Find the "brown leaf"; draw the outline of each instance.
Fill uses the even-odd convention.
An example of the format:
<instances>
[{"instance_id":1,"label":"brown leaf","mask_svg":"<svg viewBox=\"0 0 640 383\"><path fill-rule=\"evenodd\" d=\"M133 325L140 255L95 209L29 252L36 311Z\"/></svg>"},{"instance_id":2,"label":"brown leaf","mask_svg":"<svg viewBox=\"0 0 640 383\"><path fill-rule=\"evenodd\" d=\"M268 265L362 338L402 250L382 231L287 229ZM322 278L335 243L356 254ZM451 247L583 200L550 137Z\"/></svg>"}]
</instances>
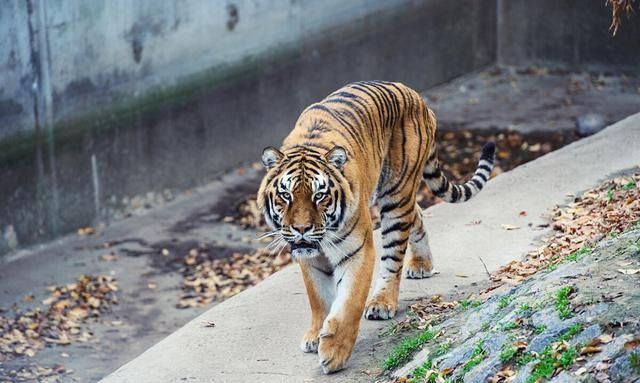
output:
<instances>
[{"instance_id":1,"label":"brown leaf","mask_svg":"<svg viewBox=\"0 0 640 383\"><path fill-rule=\"evenodd\" d=\"M597 346L586 346L580 350L580 354L583 355L595 353L597 353L601 351L601 348Z\"/></svg>"},{"instance_id":2,"label":"brown leaf","mask_svg":"<svg viewBox=\"0 0 640 383\"><path fill-rule=\"evenodd\" d=\"M95 228L91 227L84 227L79 229L78 229L77 233L81 236L86 236L95 234L96 232Z\"/></svg>"},{"instance_id":3,"label":"brown leaf","mask_svg":"<svg viewBox=\"0 0 640 383\"><path fill-rule=\"evenodd\" d=\"M626 342L625 341L624 348L627 349L632 349L637 347L640 346L640 338L637 338L630 341Z\"/></svg>"}]
</instances>

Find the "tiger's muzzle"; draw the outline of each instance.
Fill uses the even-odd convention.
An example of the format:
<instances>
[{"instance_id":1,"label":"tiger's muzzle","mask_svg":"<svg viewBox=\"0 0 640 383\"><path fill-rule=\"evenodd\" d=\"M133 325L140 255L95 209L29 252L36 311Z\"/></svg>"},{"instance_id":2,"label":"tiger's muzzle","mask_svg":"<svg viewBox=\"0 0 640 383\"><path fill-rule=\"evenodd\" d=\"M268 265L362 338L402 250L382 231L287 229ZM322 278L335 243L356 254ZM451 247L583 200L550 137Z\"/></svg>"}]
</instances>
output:
<instances>
[{"instance_id":1,"label":"tiger's muzzle","mask_svg":"<svg viewBox=\"0 0 640 383\"><path fill-rule=\"evenodd\" d=\"M301 227L298 225L295 227L291 225L290 230L291 236L285 236L285 239L289 242L293 258L306 258L318 256L320 252L319 243L323 236L324 232L323 230L317 230L313 227L309 226Z\"/></svg>"}]
</instances>

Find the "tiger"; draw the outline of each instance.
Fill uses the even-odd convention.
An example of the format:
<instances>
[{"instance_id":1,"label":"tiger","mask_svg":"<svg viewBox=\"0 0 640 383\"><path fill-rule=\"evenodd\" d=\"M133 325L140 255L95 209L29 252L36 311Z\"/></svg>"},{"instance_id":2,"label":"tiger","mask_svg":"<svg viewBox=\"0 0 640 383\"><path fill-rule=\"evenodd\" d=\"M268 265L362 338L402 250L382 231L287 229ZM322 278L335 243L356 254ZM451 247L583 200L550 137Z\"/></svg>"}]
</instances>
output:
<instances>
[{"instance_id":1,"label":"tiger","mask_svg":"<svg viewBox=\"0 0 640 383\"><path fill-rule=\"evenodd\" d=\"M361 318L384 320L395 317L398 306L399 285L403 274L411 279L428 278L433 274L433 259L416 194L422 180L435 195L447 202L456 203L467 201L481 191L491 176L494 161L495 145L492 141L484 145L474 176L464 184L454 184L447 179L438 162L435 142L436 120L433 111L428 108L420 94L399 82L365 81L348 84L304 109L279 149L272 146L263 149L261 160L266 170L257 194L257 206L271 230L265 233L273 241L266 247L279 250L288 247L301 272L311 311L311 325L302 337L300 348L307 353L317 353L320 365L325 374L343 369L352 352L358 334ZM381 221L382 253L379 259L379 276L368 300L376 258L370 207L378 205ZM408 246L411 250L405 261Z\"/></svg>"}]
</instances>

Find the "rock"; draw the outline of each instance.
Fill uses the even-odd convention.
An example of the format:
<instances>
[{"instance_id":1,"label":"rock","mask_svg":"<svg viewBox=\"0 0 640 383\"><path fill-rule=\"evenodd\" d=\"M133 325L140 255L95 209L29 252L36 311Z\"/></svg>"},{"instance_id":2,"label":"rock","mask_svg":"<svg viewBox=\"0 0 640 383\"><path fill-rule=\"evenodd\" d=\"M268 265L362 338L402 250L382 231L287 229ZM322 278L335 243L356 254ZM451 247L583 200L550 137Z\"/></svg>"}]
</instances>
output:
<instances>
[{"instance_id":1,"label":"rock","mask_svg":"<svg viewBox=\"0 0 640 383\"><path fill-rule=\"evenodd\" d=\"M634 368L631 364L631 350L630 350L617 357L609 369L609 373L610 377L613 381L624 381L624 379L629 379L629 381L633 381L634 378L640 380L640 369Z\"/></svg>"},{"instance_id":2,"label":"rock","mask_svg":"<svg viewBox=\"0 0 640 383\"><path fill-rule=\"evenodd\" d=\"M539 353L547 346L555 341L570 328L574 324L578 322L574 319L573 320L557 321L541 322L539 323L547 325L544 332L534 337L530 342L527 348L527 352L535 352Z\"/></svg>"},{"instance_id":3,"label":"rock","mask_svg":"<svg viewBox=\"0 0 640 383\"><path fill-rule=\"evenodd\" d=\"M490 378L497 374L500 370L501 363L498 356L492 356L485 360L474 368L467 374L464 377L464 382L473 383L484 383Z\"/></svg>"},{"instance_id":4,"label":"rock","mask_svg":"<svg viewBox=\"0 0 640 383\"><path fill-rule=\"evenodd\" d=\"M578 344L587 344L591 342L594 338L598 337L602 333L601 329L599 325L595 324L595 325L590 326L582 331L582 332L572 339L569 343L574 346Z\"/></svg>"},{"instance_id":5,"label":"rock","mask_svg":"<svg viewBox=\"0 0 640 383\"><path fill-rule=\"evenodd\" d=\"M600 131L606 127L604 116L594 113L589 113L576 117L576 132L579 136L584 137L592 135Z\"/></svg>"}]
</instances>

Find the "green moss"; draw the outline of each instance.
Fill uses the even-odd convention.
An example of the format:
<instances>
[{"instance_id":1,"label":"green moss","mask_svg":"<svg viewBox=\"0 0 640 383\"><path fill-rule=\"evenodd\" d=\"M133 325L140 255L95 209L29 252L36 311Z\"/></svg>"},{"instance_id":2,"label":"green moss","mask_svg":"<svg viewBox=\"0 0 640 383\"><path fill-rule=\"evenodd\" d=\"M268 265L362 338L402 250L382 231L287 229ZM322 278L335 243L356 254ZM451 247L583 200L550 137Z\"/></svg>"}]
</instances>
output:
<instances>
[{"instance_id":1,"label":"green moss","mask_svg":"<svg viewBox=\"0 0 640 383\"><path fill-rule=\"evenodd\" d=\"M509 295L506 295L501 297L498 303L498 307L501 309L502 309L506 307L510 304L513 299L513 297Z\"/></svg>"},{"instance_id":2,"label":"green moss","mask_svg":"<svg viewBox=\"0 0 640 383\"><path fill-rule=\"evenodd\" d=\"M413 338L406 338L398 345L392 349L383 362L383 368L386 370L396 368L409 360L413 353L429 341L436 337L437 333L431 329L426 329Z\"/></svg>"},{"instance_id":3,"label":"green moss","mask_svg":"<svg viewBox=\"0 0 640 383\"><path fill-rule=\"evenodd\" d=\"M559 338L561 342L562 341L567 341L572 338L576 335L580 333L582 330L582 324L578 323L577 323L573 325Z\"/></svg>"},{"instance_id":4,"label":"green moss","mask_svg":"<svg viewBox=\"0 0 640 383\"><path fill-rule=\"evenodd\" d=\"M518 349L512 346L508 346L508 347L502 349L501 353L500 354L500 359L503 364L505 364L512 360L518 352Z\"/></svg>"},{"instance_id":5,"label":"green moss","mask_svg":"<svg viewBox=\"0 0 640 383\"><path fill-rule=\"evenodd\" d=\"M475 367L481 363L486 357L487 353L484 349L484 340L480 340L474 347L473 352L469 360L464 364L462 372L462 376L463 376L470 371Z\"/></svg>"},{"instance_id":6,"label":"green moss","mask_svg":"<svg viewBox=\"0 0 640 383\"><path fill-rule=\"evenodd\" d=\"M572 316L572 312L570 306L569 298L569 294L573 291L573 286L566 286L561 288L556 292L555 303L555 307L561 320L562 319L565 320Z\"/></svg>"},{"instance_id":7,"label":"green moss","mask_svg":"<svg viewBox=\"0 0 640 383\"><path fill-rule=\"evenodd\" d=\"M521 312L525 312L531 310L531 306L527 303L524 303L520 305L519 310Z\"/></svg>"},{"instance_id":8,"label":"green moss","mask_svg":"<svg viewBox=\"0 0 640 383\"><path fill-rule=\"evenodd\" d=\"M635 189L637 185L636 186L636 182L632 181L622 186L622 190L627 191L629 191Z\"/></svg>"},{"instance_id":9,"label":"green moss","mask_svg":"<svg viewBox=\"0 0 640 383\"><path fill-rule=\"evenodd\" d=\"M555 371L556 367L556 361L552 355L552 351L551 347L547 346L542 352L538 362L534 368L531 374L527 379L527 383L534 383L543 378L550 378Z\"/></svg>"},{"instance_id":10,"label":"green moss","mask_svg":"<svg viewBox=\"0 0 640 383\"><path fill-rule=\"evenodd\" d=\"M566 369L572 365L578 355L578 352L575 347L569 347L566 351L562 352L562 353L559 360L560 365L565 369Z\"/></svg>"},{"instance_id":11,"label":"green moss","mask_svg":"<svg viewBox=\"0 0 640 383\"><path fill-rule=\"evenodd\" d=\"M517 366L521 367L526 365L535 360L536 360L536 355L532 353L524 353L516 358L515 363Z\"/></svg>"},{"instance_id":12,"label":"green moss","mask_svg":"<svg viewBox=\"0 0 640 383\"><path fill-rule=\"evenodd\" d=\"M540 325L534 327L534 332L538 333L539 334L545 331L546 330L546 326L544 324L540 324Z\"/></svg>"},{"instance_id":13,"label":"green moss","mask_svg":"<svg viewBox=\"0 0 640 383\"><path fill-rule=\"evenodd\" d=\"M451 346L451 342L447 341L440 344L427 361L426 361L420 366L415 369L412 373L412 379L409 380L410 383L423 382L425 381L431 383L436 382L439 374L435 370L435 366L433 360L445 354L450 350Z\"/></svg>"},{"instance_id":14,"label":"green moss","mask_svg":"<svg viewBox=\"0 0 640 383\"><path fill-rule=\"evenodd\" d=\"M463 311L472 308L476 308L480 306L483 302L478 300L474 300L464 299L466 300L461 300L458 305L459 309Z\"/></svg>"},{"instance_id":15,"label":"green moss","mask_svg":"<svg viewBox=\"0 0 640 383\"><path fill-rule=\"evenodd\" d=\"M629 362L632 368L636 370L640 370L640 354L636 353L637 352L633 352L629 354Z\"/></svg>"},{"instance_id":16,"label":"green moss","mask_svg":"<svg viewBox=\"0 0 640 383\"><path fill-rule=\"evenodd\" d=\"M547 346L536 359L533 355L528 357L528 360L522 360L519 362L527 362L522 364L523 365L529 363L534 360L538 360L531 374L527 380L527 383L533 383L543 379L552 377L557 368L567 369L572 366L579 354L577 348L573 346L564 351L559 355L555 352L553 350L552 346ZM582 331L582 324L574 324L560 337L554 343L564 342L569 340Z\"/></svg>"},{"instance_id":17,"label":"green moss","mask_svg":"<svg viewBox=\"0 0 640 383\"><path fill-rule=\"evenodd\" d=\"M593 249L589 247L584 247L570 255L565 258L566 261L571 261L575 262L582 258L583 257L590 254L591 253Z\"/></svg>"},{"instance_id":18,"label":"green moss","mask_svg":"<svg viewBox=\"0 0 640 383\"><path fill-rule=\"evenodd\" d=\"M515 329L519 327L517 323L514 321L507 323L502 326L502 330L505 331L510 331Z\"/></svg>"}]
</instances>

